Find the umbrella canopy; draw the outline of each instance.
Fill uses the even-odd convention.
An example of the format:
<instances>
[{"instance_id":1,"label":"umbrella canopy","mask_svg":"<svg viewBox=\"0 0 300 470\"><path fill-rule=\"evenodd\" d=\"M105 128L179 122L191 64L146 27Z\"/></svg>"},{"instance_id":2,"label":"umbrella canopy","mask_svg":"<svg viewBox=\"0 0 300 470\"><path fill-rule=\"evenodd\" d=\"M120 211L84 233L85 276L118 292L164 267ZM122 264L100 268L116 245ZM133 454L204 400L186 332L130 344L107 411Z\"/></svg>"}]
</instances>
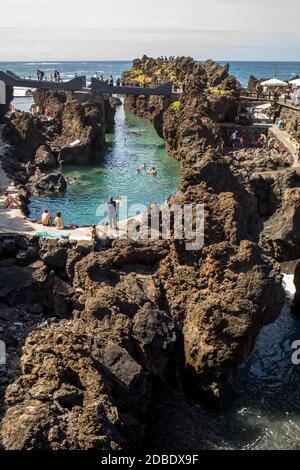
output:
<instances>
[{"instance_id":1,"label":"umbrella canopy","mask_svg":"<svg viewBox=\"0 0 300 470\"><path fill-rule=\"evenodd\" d=\"M285 86L289 85L286 82L279 80L275 78L268 80L261 83L262 86L270 87L274 86L276 87Z\"/></svg>"},{"instance_id":2,"label":"umbrella canopy","mask_svg":"<svg viewBox=\"0 0 300 470\"><path fill-rule=\"evenodd\" d=\"M291 84L296 87L300 87L300 78L296 79L294 79L289 82Z\"/></svg>"}]
</instances>

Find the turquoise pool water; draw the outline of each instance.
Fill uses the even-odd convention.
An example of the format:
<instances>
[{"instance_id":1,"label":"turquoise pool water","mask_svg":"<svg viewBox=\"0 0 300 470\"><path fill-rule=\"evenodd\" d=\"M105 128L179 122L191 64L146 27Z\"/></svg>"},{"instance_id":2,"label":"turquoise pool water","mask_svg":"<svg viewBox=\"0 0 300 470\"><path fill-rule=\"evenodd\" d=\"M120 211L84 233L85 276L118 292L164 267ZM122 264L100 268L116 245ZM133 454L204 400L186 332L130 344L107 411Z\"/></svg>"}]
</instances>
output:
<instances>
[{"instance_id":1,"label":"turquoise pool water","mask_svg":"<svg viewBox=\"0 0 300 470\"><path fill-rule=\"evenodd\" d=\"M99 205L106 202L109 196L127 198L129 207L133 204L143 204L148 207L152 202L162 203L177 189L179 182L180 167L178 162L167 154L163 141L157 135L151 123L130 113L125 113L122 106L118 106L116 116L115 133L107 136L105 148L95 157L93 164L89 166L82 166L66 167L60 171L69 178L77 177L77 182L69 185L66 193L50 197L31 198L30 211L30 218L39 219L43 210L47 208L53 214L58 211L62 212L66 224L74 223L81 226L99 223L100 216L96 214ZM151 177L145 170L138 173L138 169L145 161L148 168L154 166L159 174L155 177ZM124 207L120 212L120 219L125 218L122 214Z\"/></svg>"}]
</instances>

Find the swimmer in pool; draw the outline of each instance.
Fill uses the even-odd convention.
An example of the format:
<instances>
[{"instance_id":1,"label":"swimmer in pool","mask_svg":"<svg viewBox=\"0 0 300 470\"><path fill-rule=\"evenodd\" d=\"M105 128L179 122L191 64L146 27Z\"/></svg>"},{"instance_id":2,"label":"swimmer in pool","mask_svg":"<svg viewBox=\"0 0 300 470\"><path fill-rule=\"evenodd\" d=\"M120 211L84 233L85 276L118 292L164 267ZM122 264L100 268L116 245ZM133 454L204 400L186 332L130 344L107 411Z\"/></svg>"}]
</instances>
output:
<instances>
[{"instance_id":1,"label":"swimmer in pool","mask_svg":"<svg viewBox=\"0 0 300 470\"><path fill-rule=\"evenodd\" d=\"M157 169L156 171L155 167L151 167L153 168L149 169L149 174L152 176L157 176Z\"/></svg>"},{"instance_id":2,"label":"swimmer in pool","mask_svg":"<svg viewBox=\"0 0 300 470\"><path fill-rule=\"evenodd\" d=\"M69 184L72 184L77 183L78 179L77 177L72 177L74 178L68 178L67 180Z\"/></svg>"},{"instance_id":3,"label":"swimmer in pool","mask_svg":"<svg viewBox=\"0 0 300 470\"><path fill-rule=\"evenodd\" d=\"M138 173L140 173L142 171L146 171L147 167L147 165L145 161L138 169Z\"/></svg>"}]
</instances>

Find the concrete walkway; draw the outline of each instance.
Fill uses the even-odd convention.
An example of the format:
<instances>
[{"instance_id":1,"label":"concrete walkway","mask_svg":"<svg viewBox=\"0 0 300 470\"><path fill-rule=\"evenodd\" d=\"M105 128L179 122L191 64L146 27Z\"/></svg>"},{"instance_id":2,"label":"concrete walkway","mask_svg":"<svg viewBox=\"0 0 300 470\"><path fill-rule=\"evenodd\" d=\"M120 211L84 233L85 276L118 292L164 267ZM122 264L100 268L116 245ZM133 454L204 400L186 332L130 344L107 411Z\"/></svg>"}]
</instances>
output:
<instances>
[{"instance_id":1,"label":"concrete walkway","mask_svg":"<svg viewBox=\"0 0 300 470\"><path fill-rule=\"evenodd\" d=\"M297 151L298 143L289 133L284 130L280 130L277 125L276 126L275 124L271 127L269 132L289 150L292 155L294 159L293 167L300 167L300 163L298 162L298 158Z\"/></svg>"}]
</instances>

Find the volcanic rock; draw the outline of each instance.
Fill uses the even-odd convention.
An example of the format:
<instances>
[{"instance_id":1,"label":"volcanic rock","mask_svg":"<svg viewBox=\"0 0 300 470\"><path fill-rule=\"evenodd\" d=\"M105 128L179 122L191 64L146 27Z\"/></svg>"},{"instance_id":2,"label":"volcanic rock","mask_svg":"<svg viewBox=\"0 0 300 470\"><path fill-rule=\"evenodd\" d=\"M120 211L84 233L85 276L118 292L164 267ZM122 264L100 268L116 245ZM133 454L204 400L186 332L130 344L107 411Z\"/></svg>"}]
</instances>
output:
<instances>
[{"instance_id":1,"label":"volcanic rock","mask_svg":"<svg viewBox=\"0 0 300 470\"><path fill-rule=\"evenodd\" d=\"M261 244L271 253L273 257L279 261L287 261L299 258L300 256L300 189L298 188L286 189L282 203L282 204L274 214L273 216L268 219L261 234Z\"/></svg>"},{"instance_id":2,"label":"volcanic rock","mask_svg":"<svg viewBox=\"0 0 300 470\"><path fill-rule=\"evenodd\" d=\"M40 147L39 147L36 153L34 161L37 167L38 167L43 171L51 169L56 167L58 165L54 156L51 152L49 148L50 147L42 146Z\"/></svg>"},{"instance_id":3,"label":"volcanic rock","mask_svg":"<svg viewBox=\"0 0 300 470\"><path fill-rule=\"evenodd\" d=\"M20 267L16 266L4 268L0 268L0 300L7 302L10 306L15 306L19 304L33 304L42 301L46 296L48 281L48 271L45 265L40 261L36 262L27 267Z\"/></svg>"},{"instance_id":4,"label":"volcanic rock","mask_svg":"<svg viewBox=\"0 0 300 470\"><path fill-rule=\"evenodd\" d=\"M50 194L62 192L67 189L67 181L65 177L60 173L53 173L40 177L32 177L30 181L30 189L33 194Z\"/></svg>"},{"instance_id":5,"label":"volcanic rock","mask_svg":"<svg viewBox=\"0 0 300 470\"><path fill-rule=\"evenodd\" d=\"M26 162L33 159L39 147L46 143L46 137L41 120L37 117L33 117L30 113L15 111L11 116L9 124L5 127L3 135L6 140L15 147L15 153L19 161Z\"/></svg>"}]
</instances>

